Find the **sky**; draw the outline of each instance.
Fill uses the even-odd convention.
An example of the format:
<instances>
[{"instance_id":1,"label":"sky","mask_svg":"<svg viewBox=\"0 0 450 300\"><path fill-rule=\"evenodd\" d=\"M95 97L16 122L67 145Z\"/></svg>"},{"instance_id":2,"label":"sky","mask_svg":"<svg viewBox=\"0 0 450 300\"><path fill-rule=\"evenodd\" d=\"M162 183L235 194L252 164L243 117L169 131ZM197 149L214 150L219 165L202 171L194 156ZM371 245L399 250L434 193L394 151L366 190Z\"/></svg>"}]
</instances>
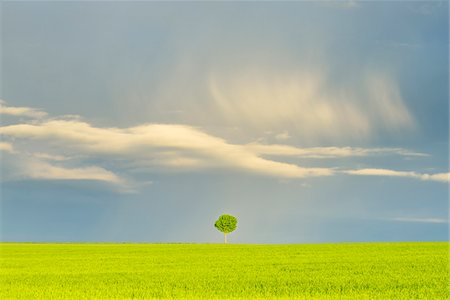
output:
<instances>
[{"instance_id":1,"label":"sky","mask_svg":"<svg viewBox=\"0 0 450 300\"><path fill-rule=\"evenodd\" d=\"M233 2L1 2L1 101L0 105L1 201L1 241L84 242L175 242L220 243L224 237L212 225L222 213L238 217L238 229L228 237L231 243L316 243L394 241L448 241L449 227L449 10L448 1Z\"/></svg>"}]
</instances>

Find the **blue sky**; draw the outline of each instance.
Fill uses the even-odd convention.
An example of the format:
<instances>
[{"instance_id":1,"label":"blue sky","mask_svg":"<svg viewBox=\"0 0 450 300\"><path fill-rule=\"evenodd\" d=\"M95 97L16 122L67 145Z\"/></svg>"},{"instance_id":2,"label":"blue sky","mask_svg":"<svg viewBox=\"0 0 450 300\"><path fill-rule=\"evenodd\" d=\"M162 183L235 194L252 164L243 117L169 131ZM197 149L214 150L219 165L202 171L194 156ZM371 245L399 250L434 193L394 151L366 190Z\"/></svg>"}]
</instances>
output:
<instances>
[{"instance_id":1,"label":"blue sky","mask_svg":"<svg viewBox=\"0 0 450 300\"><path fill-rule=\"evenodd\" d=\"M1 3L2 55L0 147L2 169L1 238L7 241L221 242L222 238L212 224L221 213L233 214L239 218L238 228L229 238L234 243L300 243L366 241L413 241L448 240L448 155L449 73L448 2L383 2L328 2L63 2L5 2Z\"/></svg>"}]
</instances>

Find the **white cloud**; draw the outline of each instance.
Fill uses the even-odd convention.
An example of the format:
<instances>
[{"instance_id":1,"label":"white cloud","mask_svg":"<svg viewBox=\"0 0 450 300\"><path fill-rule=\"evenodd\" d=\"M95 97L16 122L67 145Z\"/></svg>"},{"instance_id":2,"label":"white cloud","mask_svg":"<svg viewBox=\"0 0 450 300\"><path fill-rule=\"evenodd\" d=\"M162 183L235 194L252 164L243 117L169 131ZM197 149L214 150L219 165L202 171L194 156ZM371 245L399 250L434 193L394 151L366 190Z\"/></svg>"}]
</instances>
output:
<instances>
[{"instance_id":1,"label":"white cloud","mask_svg":"<svg viewBox=\"0 0 450 300\"><path fill-rule=\"evenodd\" d=\"M27 107L15 107L7 106L5 101L1 99L0 104L0 114L10 115L15 116L21 116L33 118L37 118L37 119L45 117L48 114L38 109Z\"/></svg>"},{"instance_id":2,"label":"white cloud","mask_svg":"<svg viewBox=\"0 0 450 300\"><path fill-rule=\"evenodd\" d=\"M91 180L104 181L114 183L122 183L122 180L118 176L113 173L109 171L99 167L93 166L78 168L68 168L56 166L50 164L42 161L33 161L26 165L26 172L22 173L25 177L35 179L66 180Z\"/></svg>"},{"instance_id":3,"label":"white cloud","mask_svg":"<svg viewBox=\"0 0 450 300\"><path fill-rule=\"evenodd\" d=\"M439 173L437 174L422 174L420 177L420 179L424 180L428 180L444 182L450 182L450 173Z\"/></svg>"},{"instance_id":4,"label":"white cloud","mask_svg":"<svg viewBox=\"0 0 450 300\"><path fill-rule=\"evenodd\" d=\"M449 222L449 220L448 219L440 218L433 218L415 217L396 217L388 219L389 220L401 222L427 223L442 224L448 224Z\"/></svg>"},{"instance_id":5,"label":"white cloud","mask_svg":"<svg viewBox=\"0 0 450 300\"><path fill-rule=\"evenodd\" d=\"M405 177L418 179L427 181L450 182L450 173L427 174L423 174L410 171L398 171L386 169L369 168L365 169L353 170L343 171L343 172L351 175L374 176L378 176L401 177Z\"/></svg>"},{"instance_id":6,"label":"white cloud","mask_svg":"<svg viewBox=\"0 0 450 300\"><path fill-rule=\"evenodd\" d=\"M44 160L55 161L64 161L69 159L71 158L62 155L58 155L45 153L39 152L35 152L30 155L32 155L37 158Z\"/></svg>"},{"instance_id":7,"label":"white cloud","mask_svg":"<svg viewBox=\"0 0 450 300\"><path fill-rule=\"evenodd\" d=\"M101 156L108 155L121 159L136 160L141 162L145 165L161 165L166 167L198 169L213 168L233 169L271 176L291 178L297 178L313 176L327 176L333 174L333 170L326 168L303 168L296 165L266 159L262 158L244 146L231 144L222 139L207 134L193 127L181 125L155 124L148 124L124 129L116 128L102 128L92 127L89 123L71 120L52 120L38 124L23 124L0 127L1 134L19 138L26 138L43 141L55 147L69 151Z\"/></svg>"}]
</instances>

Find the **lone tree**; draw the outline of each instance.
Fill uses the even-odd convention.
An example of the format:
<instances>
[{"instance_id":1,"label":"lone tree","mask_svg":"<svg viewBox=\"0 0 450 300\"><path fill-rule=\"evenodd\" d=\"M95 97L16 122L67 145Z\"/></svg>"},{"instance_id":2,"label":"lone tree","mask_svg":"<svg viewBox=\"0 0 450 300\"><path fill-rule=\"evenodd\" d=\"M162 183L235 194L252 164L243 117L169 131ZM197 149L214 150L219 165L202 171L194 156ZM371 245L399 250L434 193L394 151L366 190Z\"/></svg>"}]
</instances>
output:
<instances>
[{"instance_id":1,"label":"lone tree","mask_svg":"<svg viewBox=\"0 0 450 300\"><path fill-rule=\"evenodd\" d=\"M224 233L224 243L227 243L227 234L232 232L236 229L237 225L237 218L233 216L225 214L222 214L215 223L214 226L220 231Z\"/></svg>"}]
</instances>

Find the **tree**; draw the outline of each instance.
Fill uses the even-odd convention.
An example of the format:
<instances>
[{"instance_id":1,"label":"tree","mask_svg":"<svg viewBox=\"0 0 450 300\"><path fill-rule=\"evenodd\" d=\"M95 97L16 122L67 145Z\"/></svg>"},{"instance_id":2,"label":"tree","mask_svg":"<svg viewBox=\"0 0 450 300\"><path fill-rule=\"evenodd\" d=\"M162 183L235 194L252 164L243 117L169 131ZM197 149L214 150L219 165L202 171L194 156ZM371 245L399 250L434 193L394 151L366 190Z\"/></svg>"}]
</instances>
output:
<instances>
[{"instance_id":1,"label":"tree","mask_svg":"<svg viewBox=\"0 0 450 300\"><path fill-rule=\"evenodd\" d=\"M220 231L224 233L224 243L227 243L227 234L232 232L236 229L237 225L237 218L233 216L225 214L222 214L215 223L214 226Z\"/></svg>"}]
</instances>

